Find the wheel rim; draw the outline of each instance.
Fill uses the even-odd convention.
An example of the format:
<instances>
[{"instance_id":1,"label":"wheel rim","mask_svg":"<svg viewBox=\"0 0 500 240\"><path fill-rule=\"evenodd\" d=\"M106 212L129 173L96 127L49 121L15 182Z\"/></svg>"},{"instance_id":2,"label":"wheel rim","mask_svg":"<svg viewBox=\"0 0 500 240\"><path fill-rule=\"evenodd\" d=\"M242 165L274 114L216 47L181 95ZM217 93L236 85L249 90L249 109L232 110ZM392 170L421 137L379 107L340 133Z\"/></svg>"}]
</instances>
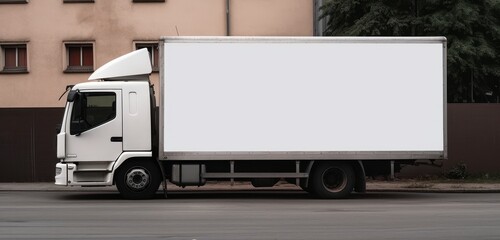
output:
<instances>
[{"instance_id":1,"label":"wheel rim","mask_svg":"<svg viewBox=\"0 0 500 240\"><path fill-rule=\"evenodd\" d=\"M341 191L346 187L347 183L347 174L342 170L338 168L332 167L333 168L329 168L323 172L323 174L322 178L323 184L326 190L336 193Z\"/></svg>"},{"instance_id":2,"label":"wheel rim","mask_svg":"<svg viewBox=\"0 0 500 240\"><path fill-rule=\"evenodd\" d=\"M149 172L145 169L137 167L135 167L130 169L127 173L125 177L125 181L127 185L127 187L134 191L139 191L143 190L149 185L150 181L150 176Z\"/></svg>"}]
</instances>

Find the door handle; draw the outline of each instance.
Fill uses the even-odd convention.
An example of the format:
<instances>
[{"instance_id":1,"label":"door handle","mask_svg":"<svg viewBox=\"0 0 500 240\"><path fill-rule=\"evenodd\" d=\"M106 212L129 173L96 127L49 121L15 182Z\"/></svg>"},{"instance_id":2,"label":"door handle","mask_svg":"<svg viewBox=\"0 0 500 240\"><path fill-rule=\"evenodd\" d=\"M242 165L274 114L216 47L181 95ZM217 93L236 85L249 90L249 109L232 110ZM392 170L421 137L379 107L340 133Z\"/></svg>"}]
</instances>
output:
<instances>
[{"instance_id":1,"label":"door handle","mask_svg":"<svg viewBox=\"0 0 500 240\"><path fill-rule=\"evenodd\" d=\"M123 137L111 137L110 141L113 142L122 142L123 141Z\"/></svg>"}]
</instances>

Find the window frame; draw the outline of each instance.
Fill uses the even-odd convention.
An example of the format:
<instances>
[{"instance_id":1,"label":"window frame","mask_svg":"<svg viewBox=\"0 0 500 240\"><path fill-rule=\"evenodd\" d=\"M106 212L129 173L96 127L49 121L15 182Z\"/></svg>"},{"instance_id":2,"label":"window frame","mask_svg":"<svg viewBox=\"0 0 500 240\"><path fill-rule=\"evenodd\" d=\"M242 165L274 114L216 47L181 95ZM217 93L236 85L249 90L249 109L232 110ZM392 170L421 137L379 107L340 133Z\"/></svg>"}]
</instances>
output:
<instances>
[{"instance_id":1,"label":"window frame","mask_svg":"<svg viewBox=\"0 0 500 240\"><path fill-rule=\"evenodd\" d=\"M69 116L70 122L70 135L79 135L83 133L96 128L112 121L116 119L117 115L117 107L116 103L117 99L117 93L112 91L108 92L107 91L103 92L84 91L82 92L78 92L77 96L72 103L71 110L71 115ZM98 122L100 123L91 126L87 119L88 115L85 112L85 119L81 116L77 116L80 118L75 119L75 114L80 114L87 111L89 107L88 104L88 100L84 101L83 102L83 98L91 97L100 96L112 96L113 100L112 105L114 114L112 118L108 118L104 121ZM77 130L75 126L81 124L84 123L89 127L82 129L80 125ZM78 119L78 124L73 123ZM82 111L83 107L85 107L85 111ZM83 104L84 103L87 105L83 106Z\"/></svg>"},{"instance_id":2,"label":"window frame","mask_svg":"<svg viewBox=\"0 0 500 240\"><path fill-rule=\"evenodd\" d=\"M0 4L27 4L28 2L28 0L0 0Z\"/></svg>"},{"instance_id":3,"label":"window frame","mask_svg":"<svg viewBox=\"0 0 500 240\"><path fill-rule=\"evenodd\" d=\"M149 56L152 68L152 72L159 72L160 53L159 48L159 41L158 41L136 40L138 41L133 41L133 48L134 50L138 50L142 48L156 47L157 51L156 50L157 57L155 62L155 51L151 51L151 52L150 56ZM149 48L148 51L149 53Z\"/></svg>"},{"instance_id":4,"label":"window frame","mask_svg":"<svg viewBox=\"0 0 500 240\"><path fill-rule=\"evenodd\" d=\"M29 57L28 44L25 40L20 42L7 42L9 43L0 42L0 73L3 74L10 74L29 73ZM6 49L15 49L15 63L16 67L6 67L6 61L7 63L6 54ZM19 50L20 48L24 48L25 54L25 66L19 66L20 64Z\"/></svg>"},{"instance_id":5,"label":"window frame","mask_svg":"<svg viewBox=\"0 0 500 240\"><path fill-rule=\"evenodd\" d=\"M96 1L92 0L63 0L63 3L93 3Z\"/></svg>"},{"instance_id":6,"label":"window frame","mask_svg":"<svg viewBox=\"0 0 500 240\"><path fill-rule=\"evenodd\" d=\"M94 71L95 67L95 45L94 41L64 41L63 44L63 73L90 73ZM70 65L70 48L80 48L80 65L78 66L74 65ZM84 57L83 48L85 47L91 47L92 58L91 56L92 65L86 66L88 65L84 65Z\"/></svg>"},{"instance_id":7,"label":"window frame","mask_svg":"<svg viewBox=\"0 0 500 240\"><path fill-rule=\"evenodd\" d=\"M133 3L159 3L164 2L167 0L132 0Z\"/></svg>"}]
</instances>

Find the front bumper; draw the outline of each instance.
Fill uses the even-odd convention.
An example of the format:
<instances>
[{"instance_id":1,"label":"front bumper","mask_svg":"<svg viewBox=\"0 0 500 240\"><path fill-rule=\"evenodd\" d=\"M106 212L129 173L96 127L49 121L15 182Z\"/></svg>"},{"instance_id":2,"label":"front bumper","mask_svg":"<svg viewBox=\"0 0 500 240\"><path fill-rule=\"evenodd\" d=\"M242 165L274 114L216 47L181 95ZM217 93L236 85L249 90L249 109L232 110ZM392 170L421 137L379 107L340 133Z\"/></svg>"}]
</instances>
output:
<instances>
[{"instance_id":1,"label":"front bumper","mask_svg":"<svg viewBox=\"0 0 500 240\"><path fill-rule=\"evenodd\" d=\"M55 185L67 186L71 184L73 181L73 171L76 169L76 165L71 163L57 163L56 166Z\"/></svg>"},{"instance_id":2,"label":"front bumper","mask_svg":"<svg viewBox=\"0 0 500 240\"><path fill-rule=\"evenodd\" d=\"M78 171L76 163L57 163L56 166L55 185L66 186L109 186L113 185L113 173L105 170L97 170Z\"/></svg>"}]
</instances>

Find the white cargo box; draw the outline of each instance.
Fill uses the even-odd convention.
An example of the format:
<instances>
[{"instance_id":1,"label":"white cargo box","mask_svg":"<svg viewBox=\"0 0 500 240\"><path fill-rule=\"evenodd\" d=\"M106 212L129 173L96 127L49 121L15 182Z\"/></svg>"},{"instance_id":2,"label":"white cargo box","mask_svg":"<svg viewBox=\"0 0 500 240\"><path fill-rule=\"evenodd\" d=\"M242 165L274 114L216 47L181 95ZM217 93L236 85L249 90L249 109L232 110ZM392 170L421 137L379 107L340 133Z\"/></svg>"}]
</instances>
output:
<instances>
[{"instance_id":1,"label":"white cargo box","mask_svg":"<svg viewBox=\"0 0 500 240\"><path fill-rule=\"evenodd\" d=\"M442 37L417 37L405 38L383 37L296 37L164 37L160 44L160 79L161 83L160 122L160 159L176 160L245 159L259 160L265 159L446 159L446 39Z\"/></svg>"}]
</instances>

